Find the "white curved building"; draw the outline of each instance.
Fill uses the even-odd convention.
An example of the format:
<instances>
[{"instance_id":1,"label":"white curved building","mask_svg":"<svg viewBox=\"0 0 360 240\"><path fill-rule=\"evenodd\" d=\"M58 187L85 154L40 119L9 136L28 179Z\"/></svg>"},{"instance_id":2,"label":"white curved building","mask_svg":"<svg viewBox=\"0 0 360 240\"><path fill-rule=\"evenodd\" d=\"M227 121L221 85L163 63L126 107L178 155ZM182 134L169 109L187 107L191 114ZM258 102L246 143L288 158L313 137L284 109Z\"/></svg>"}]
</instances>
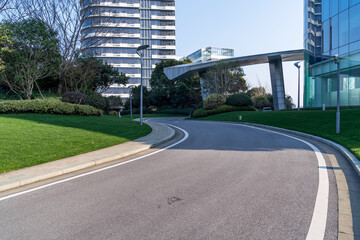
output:
<instances>
[{"instance_id":1,"label":"white curved building","mask_svg":"<svg viewBox=\"0 0 360 240\"><path fill-rule=\"evenodd\" d=\"M175 53L176 49L175 44L175 0L82 0L82 14L86 15L82 30L82 43L87 52L111 64L121 72L126 73L130 78L129 83L126 87L113 85L104 95L116 95L125 98L129 98L129 86L140 84L140 59L136 53L136 48L142 45L149 45L150 49L144 50L144 86L150 87L149 80L156 63L160 62L161 60L176 59Z\"/></svg>"}]
</instances>

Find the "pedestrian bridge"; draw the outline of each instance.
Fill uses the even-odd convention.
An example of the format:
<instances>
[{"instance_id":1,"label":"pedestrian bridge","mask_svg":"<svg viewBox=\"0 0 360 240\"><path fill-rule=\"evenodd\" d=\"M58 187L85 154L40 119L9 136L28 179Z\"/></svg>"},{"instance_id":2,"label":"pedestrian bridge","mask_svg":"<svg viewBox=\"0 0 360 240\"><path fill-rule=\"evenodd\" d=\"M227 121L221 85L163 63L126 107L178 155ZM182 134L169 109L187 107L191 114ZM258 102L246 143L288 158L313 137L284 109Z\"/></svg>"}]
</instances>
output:
<instances>
[{"instance_id":1,"label":"pedestrian bridge","mask_svg":"<svg viewBox=\"0 0 360 240\"><path fill-rule=\"evenodd\" d=\"M202 79L202 73L206 72L207 69L215 65L220 61L227 62L234 62L238 63L240 67L262 64L268 63L270 68L270 73L274 106L274 110L282 110L286 108L285 101L285 93L284 78L283 73L282 62L293 61L303 61L305 57L306 50L301 49L297 50L294 50L277 52L255 55L231 58L220 60L211 61L187 64L170 67L164 69L165 74L170 80L174 80L182 77L186 77L199 74Z\"/></svg>"}]
</instances>

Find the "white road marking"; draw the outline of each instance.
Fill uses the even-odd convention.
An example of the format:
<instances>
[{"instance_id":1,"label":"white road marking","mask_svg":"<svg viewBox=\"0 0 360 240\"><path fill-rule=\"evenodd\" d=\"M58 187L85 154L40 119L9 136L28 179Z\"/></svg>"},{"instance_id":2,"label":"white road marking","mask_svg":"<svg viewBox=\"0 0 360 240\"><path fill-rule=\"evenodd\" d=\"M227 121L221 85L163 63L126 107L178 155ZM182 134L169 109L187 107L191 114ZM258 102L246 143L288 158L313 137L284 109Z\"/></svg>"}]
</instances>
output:
<instances>
[{"instance_id":1,"label":"white road marking","mask_svg":"<svg viewBox=\"0 0 360 240\"><path fill-rule=\"evenodd\" d=\"M182 131L185 135L182 139L175 143L171 145L159 150L143 156L123 162L110 166L106 167L86 173L65 179L51 183L38 187L13 194L3 197L0 198L0 202L8 199L12 198L29 193L53 186L62 183L74 180L83 177L90 175L110 169L123 165L140 160L141 159L148 157L155 154L159 153L175 146L185 141L189 136L188 132L183 129L180 128L170 124L166 124L172 127L176 128Z\"/></svg>"},{"instance_id":2,"label":"white road marking","mask_svg":"<svg viewBox=\"0 0 360 240\"><path fill-rule=\"evenodd\" d=\"M217 123L220 124L232 125L237 126L251 128L280 135L299 141L307 145L314 151L318 161L319 175L319 182L317 195L313 214L312 219L309 230L307 235L306 240L319 240L324 239L326 227L327 217L328 211L329 189L329 181L327 167L325 160L321 152L317 147L310 143L302 139L285 134L270 130L252 126L238 124L224 123Z\"/></svg>"}]
</instances>

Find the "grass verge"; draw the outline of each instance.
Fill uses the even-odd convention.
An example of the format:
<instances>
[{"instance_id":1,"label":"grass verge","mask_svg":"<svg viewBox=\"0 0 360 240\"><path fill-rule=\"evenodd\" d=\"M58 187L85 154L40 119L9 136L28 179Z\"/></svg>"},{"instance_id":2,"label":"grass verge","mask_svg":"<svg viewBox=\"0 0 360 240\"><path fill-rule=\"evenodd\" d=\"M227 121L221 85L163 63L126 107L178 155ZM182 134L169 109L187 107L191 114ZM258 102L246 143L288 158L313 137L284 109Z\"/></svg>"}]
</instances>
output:
<instances>
[{"instance_id":1,"label":"grass verge","mask_svg":"<svg viewBox=\"0 0 360 240\"><path fill-rule=\"evenodd\" d=\"M360 158L360 109L345 109L341 111L341 132L338 136L335 131L336 123L336 110L320 111L290 111L268 112L234 112L219 114L198 119L198 120L225 121L240 122L238 119L241 114L242 118L242 122L256 123L299 131L322 137L338 143L350 150L359 160Z\"/></svg>"},{"instance_id":2,"label":"grass verge","mask_svg":"<svg viewBox=\"0 0 360 240\"><path fill-rule=\"evenodd\" d=\"M3 173L18 169L32 166L100 149L119 144L147 135L151 132L151 128L147 125L139 126L139 122L134 122L129 119L106 116L100 117L71 116L42 114L2 114L0 118L0 173Z\"/></svg>"}]
</instances>

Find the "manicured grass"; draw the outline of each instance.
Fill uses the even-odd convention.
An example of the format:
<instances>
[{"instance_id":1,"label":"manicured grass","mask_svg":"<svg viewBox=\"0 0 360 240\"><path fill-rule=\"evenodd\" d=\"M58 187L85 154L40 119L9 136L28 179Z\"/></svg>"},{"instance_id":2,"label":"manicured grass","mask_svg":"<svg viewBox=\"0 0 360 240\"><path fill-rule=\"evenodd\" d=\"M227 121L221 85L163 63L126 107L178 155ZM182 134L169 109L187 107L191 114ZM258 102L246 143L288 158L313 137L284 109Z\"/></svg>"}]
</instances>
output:
<instances>
[{"instance_id":1,"label":"manicured grass","mask_svg":"<svg viewBox=\"0 0 360 240\"><path fill-rule=\"evenodd\" d=\"M355 154L358 159L360 159L360 109L345 109L341 111L341 132L338 136L335 131L336 125L336 110L320 111L291 111L269 112L232 112L215 115L198 119L200 120L223 121L227 121L240 122L238 118L240 114L242 117L242 122L256 123L290 129L315 135L337 142L345 147Z\"/></svg>"},{"instance_id":2,"label":"manicured grass","mask_svg":"<svg viewBox=\"0 0 360 240\"><path fill-rule=\"evenodd\" d=\"M151 132L151 128L147 125L139 126L139 123L126 118L120 118L107 116L99 117L70 116L43 114L2 114L0 118L0 173L6 172L39 164L80 154L96 150L115 145L147 135Z\"/></svg>"}]
</instances>

